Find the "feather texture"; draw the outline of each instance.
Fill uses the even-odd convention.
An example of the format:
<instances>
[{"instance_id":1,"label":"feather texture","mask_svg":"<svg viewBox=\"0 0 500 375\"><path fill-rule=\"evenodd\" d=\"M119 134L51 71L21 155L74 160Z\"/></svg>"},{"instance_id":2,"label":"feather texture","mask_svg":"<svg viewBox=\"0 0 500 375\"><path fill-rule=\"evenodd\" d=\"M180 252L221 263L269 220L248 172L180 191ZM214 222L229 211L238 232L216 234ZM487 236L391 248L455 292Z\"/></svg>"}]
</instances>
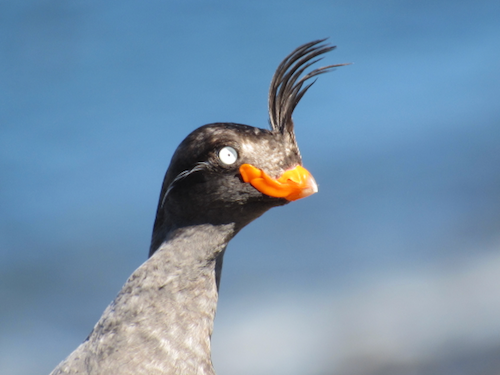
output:
<instances>
[{"instance_id":1,"label":"feather texture","mask_svg":"<svg viewBox=\"0 0 500 375\"><path fill-rule=\"evenodd\" d=\"M278 67L272 79L270 87L268 100L270 125L273 131L285 134L285 130L290 135L293 142L295 140L292 117L293 111L307 90L314 84L315 80L311 82L306 81L319 75L330 71L336 67L343 66L349 64L340 64L330 65L315 69L301 77L305 70L323 58L316 58L337 48L328 44L321 44L327 39L321 39L304 44L296 49L284 59Z\"/></svg>"}]
</instances>

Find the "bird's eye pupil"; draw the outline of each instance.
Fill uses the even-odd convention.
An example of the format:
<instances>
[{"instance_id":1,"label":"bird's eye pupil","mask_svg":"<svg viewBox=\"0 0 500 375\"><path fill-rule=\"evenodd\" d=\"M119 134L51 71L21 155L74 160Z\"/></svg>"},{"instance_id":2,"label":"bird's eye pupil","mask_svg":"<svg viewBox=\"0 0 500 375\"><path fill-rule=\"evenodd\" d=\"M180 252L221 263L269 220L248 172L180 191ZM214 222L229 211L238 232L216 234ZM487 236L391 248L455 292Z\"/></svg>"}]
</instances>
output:
<instances>
[{"instance_id":1,"label":"bird's eye pupil","mask_svg":"<svg viewBox=\"0 0 500 375\"><path fill-rule=\"evenodd\" d=\"M237 151L233 148L229 146L224 146L219 152L219 157L223 164L230 165L235 163L238 157Z\"/></svg>"}]
</instances>

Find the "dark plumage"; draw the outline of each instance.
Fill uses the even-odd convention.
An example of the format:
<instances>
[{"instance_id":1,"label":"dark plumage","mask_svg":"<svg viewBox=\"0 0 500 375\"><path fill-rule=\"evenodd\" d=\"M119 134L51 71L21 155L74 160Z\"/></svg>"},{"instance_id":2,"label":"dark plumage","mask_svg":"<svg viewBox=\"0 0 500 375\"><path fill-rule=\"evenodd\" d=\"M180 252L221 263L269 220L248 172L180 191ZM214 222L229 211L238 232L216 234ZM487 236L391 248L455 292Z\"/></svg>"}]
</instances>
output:
<instances>
[{"instance_id":1,"label":"dark plumage","mask_svg":"<svg viewBox=\"0 0 500 375\"><path fill-rule=\"evenodd\" d=\"M313 178L301 165L302 161L295 138L292 119L293 110L312 83L306 83L309 79L340 65L332 65L314 70L301 77L304 71L315 62L315 58L333 49L318 40L299 47L280 64L271 82L269 101L271 131L234 123L218 123L202 126L191 133L179 146L173 156L162 186L152 237L149 259L131 275L116 298L105 311L89 336L75 351L54 370L51 374L214 374L210 356L210 339L216 307L223 255L229 241L246 225L269 209L315 193L318 189Z\"/></svg>"}]
</instances>

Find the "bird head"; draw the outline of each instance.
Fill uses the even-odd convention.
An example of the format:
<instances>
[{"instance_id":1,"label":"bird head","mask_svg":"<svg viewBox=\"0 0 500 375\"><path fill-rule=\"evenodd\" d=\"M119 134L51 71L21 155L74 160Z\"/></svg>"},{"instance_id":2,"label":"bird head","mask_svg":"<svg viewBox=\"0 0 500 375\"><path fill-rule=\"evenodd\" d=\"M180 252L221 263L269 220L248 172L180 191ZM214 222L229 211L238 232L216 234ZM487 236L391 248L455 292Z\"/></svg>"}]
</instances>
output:
<instances>
[{"instance_id":1,"label":"bird head","mask_svg":"<svg viewBox=\"0 0 500 375\"><path fill-rule=\"evenodd\" d=\"M150 255L157 249L169 231L175 228L208 223L213 225L234 223L237 231L272 207L279 206L318 192L317 184L311 174L304 168L295 136L292 115L297 104L313 83L310 79L344 64L332 65L316 69L304 74L305 70L320 60L319 56L334 49L334 46L322 44L323 40L318 40L300 46L284 59L277 69L272 79L269 92L269 114L270 130L234 123L216 123L203 126L195 130L184 139L174 153L163 183L154 227Z\"/></svg>"}]
</instances>

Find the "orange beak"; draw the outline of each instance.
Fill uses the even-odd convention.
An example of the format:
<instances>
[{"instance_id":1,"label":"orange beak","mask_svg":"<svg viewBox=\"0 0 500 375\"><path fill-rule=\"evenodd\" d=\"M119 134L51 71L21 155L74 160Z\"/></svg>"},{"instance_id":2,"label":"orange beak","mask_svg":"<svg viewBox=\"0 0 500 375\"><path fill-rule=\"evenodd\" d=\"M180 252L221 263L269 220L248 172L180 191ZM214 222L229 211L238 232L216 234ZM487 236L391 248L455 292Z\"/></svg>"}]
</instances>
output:
<instances>
[{"instance_id":1,"label":"orange beak","mask_svg":"<svg viewBox=\"0 0 500 375\"><path fill-rule=\"evenodd\" d=\"M249 164L242 164L239 169L244 182L250 183L255 188L262 193L272 197L283 198L292 201L312 195L318 191L318 187L312 175L306 169L299 165L292 169L285 172L278 178L274 179L269 176L263 171Z\"/></svg>"}]
</instances>

